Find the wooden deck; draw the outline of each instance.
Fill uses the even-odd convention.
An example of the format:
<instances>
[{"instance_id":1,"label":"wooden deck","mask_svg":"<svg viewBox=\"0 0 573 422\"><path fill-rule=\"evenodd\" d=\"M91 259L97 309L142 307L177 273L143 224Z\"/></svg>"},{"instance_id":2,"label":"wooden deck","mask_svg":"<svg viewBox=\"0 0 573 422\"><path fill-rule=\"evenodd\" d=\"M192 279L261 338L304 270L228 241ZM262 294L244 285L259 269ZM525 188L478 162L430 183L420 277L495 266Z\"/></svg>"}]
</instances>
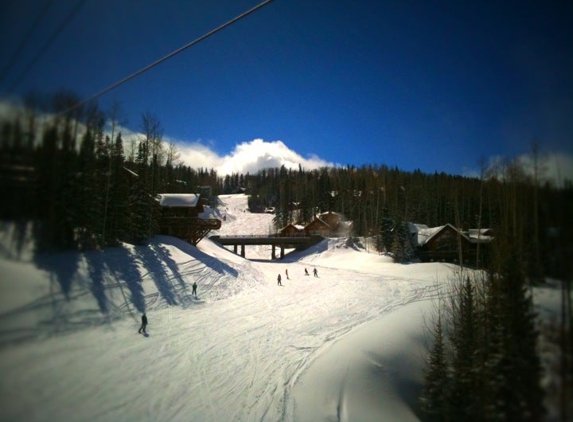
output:
<instances>
[{"instance_id":1,"label":"wooden deck","mask_svg":"<svg viewBox=\"0 0 573 422\"><path fill-rule=\"evenodd\" d=\"M195 245L212 230L218 230L221 226L221 221L217 219L204 219L192 217L167 217L160 220L160 233L180 238L189 242Z\"/></svg>"}]
</instances>

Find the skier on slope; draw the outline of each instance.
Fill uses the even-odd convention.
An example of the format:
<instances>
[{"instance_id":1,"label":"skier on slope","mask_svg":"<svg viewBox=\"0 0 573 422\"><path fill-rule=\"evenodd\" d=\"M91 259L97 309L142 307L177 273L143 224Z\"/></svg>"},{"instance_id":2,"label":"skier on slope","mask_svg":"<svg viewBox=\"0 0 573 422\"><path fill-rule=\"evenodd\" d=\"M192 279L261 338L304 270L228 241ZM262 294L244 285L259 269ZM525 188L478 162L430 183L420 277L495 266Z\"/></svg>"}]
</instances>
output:
<instances>
[{"instance_id":1,"label":"skier on slope","mask_svg":"<svg viewBox=\"0 0 573 422\"><path fill-rule=\"evenodd\" d=\"M196 298L197 296L197 285L195 281L192 286L192 293Z\"/></svg>"},{"instance_id":2,"label":"skier on slope","mask_svg":"<svg viewBox=\"0 0 573 422\"><path fill-rule=\"evenodd\" d=\"M285 272L287 280L289 279L288 270L289 269L285 269Z\"/></svg>"},{"instance_id":3,"label":"skier on slope","mask_svg":"<svg viewBox=\"0 0 573 422\"><path fill-rule=\"evenodd\" d=\"M281 277L281 276L279 273L277 279L277 284L278 286L282 286Z\"/></svg>"},{"instance_id":4,"label":"skier on slope","mask_svg":"<svg viewBox=\"0 0 573 422\"><path fill-rule=\"evenodd\" d=\"M314 268L313 271L314 277L318 277L318 272L316 268Z\"/></svg>"},{"instance_id":5,"label":"skier on slope","mask_svg":"<svg viewBox=\"0 0 573 422\"><path fill-rule=\"evenodd\" d=\"M143 330L143 334L146 334L146 327L148 323L148 321L145 313L143 313L141 317L141 327L139 328L138 333L142 334L141 333Z\"/></svg>"}]
</instances>

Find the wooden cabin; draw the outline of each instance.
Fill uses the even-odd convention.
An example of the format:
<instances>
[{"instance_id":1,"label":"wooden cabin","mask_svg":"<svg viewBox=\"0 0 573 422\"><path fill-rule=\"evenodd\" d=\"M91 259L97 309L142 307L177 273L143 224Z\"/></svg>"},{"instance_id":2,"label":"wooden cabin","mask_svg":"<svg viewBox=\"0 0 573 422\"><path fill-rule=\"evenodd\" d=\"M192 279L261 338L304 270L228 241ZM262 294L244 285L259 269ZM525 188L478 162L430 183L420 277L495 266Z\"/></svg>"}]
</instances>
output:
<instances>
[{"instance_id":1,"label":"wooden cabin","mask_svg":"<svg viewBox=\"0 0 573 422\"><path fill-rule=\"evenodd\" d=\"M289 224L280 230L279 231L279 236L284 237L303 237L306 235L304 226L303 226L290 223Z\"/></svg>"},{"instance_id":2,"label":"wooden cabin","mask_svg":"<svg viewBox=\"0 0 573 422\"><path fill-rule=\"evenodd\" d=\"M470 236L448 223L443 226L425 229L419 228L417 240L419 257L421 261L426 262L430 261L459 263L460 259L460 249L462 262L470 265L476 264L477 252L477 245L480 244L480 262L482 263L487 259L488 249L486 245L493 239L491 236L481 235L476 238Z\"/></svg>"},{"instance_id":3,"label":"wooden cabin","mask_svg":"<svg viewBox=\"0 0 573 422\"><path fill-rule=\"evenodd\" d=\"M331 227L324 221L318 217L316 217L304 227L304 231L305 231L307 236L316 235L329 236L331 232Z\"/></svg>"},{"instance_id":4,"label":"wooden cabin","mask_svg":"<svg viewBox=\"0 0 573 422\"><path fill-rule=\"evenodd\" d=\"M204 211L203 202L198 194L158 194L158 202L161 209L161 216L159 222L160 230L160 234L170 235L190 242L195 245L210 231L221 228L221 221L217 219L205 219L199 218L199 214Z\"/></svg>"},{"instance_id":5,"label":"wooden cabin","mask_svg":"<svg viewBox=\"0 0 573 422\"><path fill-rule=\"evenodd\" d=\"M338 230L342 220L342 216L336 212L328 211L329 212L322 213L318 215L318 218L326 223L330 228L331 233L333 233L337 231Z\"/></svg>"}]
</instances>

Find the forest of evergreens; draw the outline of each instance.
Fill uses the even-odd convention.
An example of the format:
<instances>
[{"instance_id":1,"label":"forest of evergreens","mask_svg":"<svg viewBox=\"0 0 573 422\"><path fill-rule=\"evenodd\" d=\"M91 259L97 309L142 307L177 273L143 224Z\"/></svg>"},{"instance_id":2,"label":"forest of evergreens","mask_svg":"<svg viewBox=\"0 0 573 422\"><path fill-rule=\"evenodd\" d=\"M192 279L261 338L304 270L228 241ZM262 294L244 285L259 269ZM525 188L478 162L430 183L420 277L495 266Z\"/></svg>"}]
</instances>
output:
<instances>
[{"instance_id":1,"label":"forest of evergreens","mask_svg":"<svg viewBox=\"0 0 573 422\"><path fill-rule=\"evenodd\" d=\"M544 162L536 144L531 147L532 168L525 168L520 161L508 158L493 165L480 162L481 177L467 177L437 173L409 172L379 164L323 168L317 170L270 168L251 174L219 175L215 169L193 168L180 162L176 146L165 142L160 121L150 113L143 113L138 139L123 140L119 107L105 113L95 105L60 114L79 100L72 94L57 94L42 112L30 107L0 119L1 220L17 222L22 240L31 222L37 252L83 250L117 246L121 242L140 243L157 233L159 213L156 198L158 193L198 193L201 186L210 186L214 196L241 191L250 195L249 205L252 212L262 212L267 207L275 207L277 229L289 223L308 223L317 212L336 211L355 224L352 236L376 236L379 247L391 250L406 222L421 223L433 227L449 223L460 228L492 228L496 234L492 256L481 281L457 280L455 294L444 301L432 330L435 340L430 356L423 404L428 415L438 420L542 420L540 366L535 347L537 333L528 287L551 276L570 283L572 255L573 184L569 180L559 187L544 179ZM571 353L570 342L563 352ZM565 294L570 305L570 289Z\"/></svg>"},{"instance_id":2,"label":"forest of evergreens","mask_svg":"<svg viewBox=\"0 0 573 422\"><path fill-rule=\"evenodd\" d=\"M157 118L149 113L142 114L139 137L122 140L120 112L118 106L105 113L94 104L62 114L80 99L69 93L61 93L54 96L41 113L30 106L0 120L1 165L3 201L0 206L2 219L34 221L38 250L89 249L116 245L121 241L139 243L156 232L158 215L155 198L158 193L198 193L198 186L210 186L214 195L243 191L250 195L250 211L261 212L270 205L276 209L276 225L278 229L289 223L307 223L319 212L332 211L341 213L354 224L354 236L377 236L382 247L390 249L394 235L407 221L435 227L449 223L460 228L492 228L497 233L512 234L508 240L526 261L529 276L558 275L564 263L560 261L566 239L571 239L571 227L566 224L567 216L573 215L573 184L569 181L559 188L544 179L543 158L534 144L531 149L533 168L524 168L520 161L509 158L491 165L479 163L481 177L467 177L437 173L409 172L379 164L323 168L316 170L277 168L262 169L256 174L219 175L215 169L193 168L180 162L176 146L163 141L163 128Z\"/></svg>"}]
</instances>

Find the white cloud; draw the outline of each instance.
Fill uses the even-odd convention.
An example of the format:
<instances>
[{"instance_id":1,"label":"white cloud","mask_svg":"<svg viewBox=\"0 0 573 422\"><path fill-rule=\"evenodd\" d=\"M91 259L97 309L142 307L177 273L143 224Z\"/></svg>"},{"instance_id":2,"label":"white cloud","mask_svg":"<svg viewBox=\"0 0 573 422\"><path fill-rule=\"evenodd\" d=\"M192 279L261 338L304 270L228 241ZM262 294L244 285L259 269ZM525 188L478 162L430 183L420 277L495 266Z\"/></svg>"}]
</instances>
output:
<instances>
[{"instance_id":1,"label":"white cloud","mask_svg":"<svg viewBox=\"0 0 573 422\"><path fill-rule=\"evenodd\" d=\"M256 139L238 144L230 154L220 157L208 147L199 142L191 144L180 142L176 142L178 149L181 153L180 160L183 164L195 168L214 168L220 176L234 173L243 174L249 173L253 174L265 168L277 168L283 165L288 169L298 169L299 165L306 170L311 170L323 167L330 167L336 165L322 159L315 155L305 158L288 147L281 141L265 141L261 139Z\"/></svg>"},{"instance_id":2,"label":"white cloud","mask_svg":"<svg viewBox=\"0 0 573 422\"><path fill-rule=\"evenodd\" d=\"M243 142L236 145L233 151L226 155L220 156L213 150L211 141L208 146L201 140L192 143L174 139L164 135L163 140L168 144L173 142L180 154L180 163L195 168L215 169L220 176L232 174L254 174L265 168L278 168L284 165L288 169L296 169L300 166L306 170L312 170L324 167L331 167L337 165L322 159L315 155L310 155L306 158L291 149L283 141L265 141L261 139L255 139L249 142ZM121 132L126 156L135 156L137 142L143 138L143 134L121 126L115 128L115 134ZM0 98L0 117L7 118L13 118L23 112L22 105ZM108 122L105 129L105 133L111 136L111 129ZM42 113L41 117L48 120L52 115L48 113ZM39 124L37 140L41 139L41 128ZM83 125L80 125L80 132L83 132Z\"/></svg>"},{"instance_id":3,"label":"white cloud","mask_svg":"<svg viewBox=\"0 0 573 422\"><path fill-rule=\"evenodd\" d=\"M551 153L541 155L538 164L538 168L540 168L541 179L550 181L557 186L563 186L564 179L565 180L573 181L573 156L561 153L555 153L551 152ZM529 172L531 174L533 174L534 164L531 155L523 155L519 157L520 161Z\"/></svg>"},{"instance_id":4,"label":"white cloud","mask_svg":"<svg viewBox=\"0 0 573 422\"><path fill-rule=\"evenodd\" d=\"M179 160L182 164L196 169L201 168L213 169L217 170L223 163L223 159L207 146L206 146L199 141L194 143L185 143L174 141L176 147L180 154Z\"/></svg>"},{"instance_id":5,"label":"white cloud","mask_svg":"<svg viewBox=\"0 0 573 422\"><path fill-rule=\"evenodd\" d=\"M565 153L549 152L551 153L540 154L537 162L539 180L542 182L548 181L555 186L562 187L565 180L573 181L573 156ZM526 174L533 175L535 166L531 154L523 154L516 157L516 160L520 163ZM503 167L504 157L498 156L489 157L486 167L492 167L499 166ZM468 177L474 177L479 178L479 169L473 168L464 168L464 175Z\"/></svg>"},{"instance_id":6,"label":"white cloud","mask_svg":"<svg viewBox=\"0 0 573 422\"><path fill-rule=\"evenodd\" d=\"M283 165L288 169L298 169L299 165L306 170L312 170L324 167L335 167L340 165L324 160L313 154L305 158L291 149L282 140L266 141L259 139L237 144L232 152L224 156L218 155L212 148L201 141L197 141L192 143L175 139L165 136L163 140L167 143L173 142L180 153L180 163L195 168L204 168L217 170L218 175L222 176L234 173L241 174L254 174L265 168L277 168ZM556 186L563 186L564 180L573 181L573 155L565 153L551 152L540 155L541 181L548 180ZM0 99L0 118L12 118L23 112L23 107L16 102L5 99ZM134 145L143 135L123 127L119 127L115 130L122 133L126 155L130 153L135 153ZM517 157L528 174L533 174L533 164L530 154L523 154ZM468 177L479 177L479 168L463 168L463 174ZM490 166L503 161L503 157L495 156L489 158L487 165ZM50 118L51 114L43 114L44 119ZM40 131L36 139L41 139ZM106 127L106 133L109 134L109 127Z\"/></svg>"}]
</instances>

